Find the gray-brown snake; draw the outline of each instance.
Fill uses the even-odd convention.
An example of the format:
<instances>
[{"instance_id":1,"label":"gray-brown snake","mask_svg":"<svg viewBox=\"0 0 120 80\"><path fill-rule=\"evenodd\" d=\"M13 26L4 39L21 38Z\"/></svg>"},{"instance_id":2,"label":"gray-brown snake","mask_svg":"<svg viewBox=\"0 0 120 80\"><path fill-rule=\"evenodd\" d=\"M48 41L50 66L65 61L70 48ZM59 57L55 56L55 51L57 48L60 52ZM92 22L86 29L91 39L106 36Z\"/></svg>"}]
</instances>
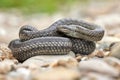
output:
<instances>
[{"instance_id":1,"label":"gray-brown snake","mask_svg":"<svg viewBox=\"0 0 120 80\"><path fill-rule=\"evenodd\" d=\"M104 29L103 29L97 25L86 22L81 20L69 19L60 19L54 23L48 28L40 31L33 27L26 25L22 27L21 28L19 34L20 39L18 39L11 41L8 47L12 50L13 55L21 62L22 62L27 59L33 56L44 54L55 55L60 54L66 54L70 52L71 51L82 54L86 55L92 53L95 49L95 42L93 41L97 41L101 40L104 34Z\"/></svg>"}]
</instances>

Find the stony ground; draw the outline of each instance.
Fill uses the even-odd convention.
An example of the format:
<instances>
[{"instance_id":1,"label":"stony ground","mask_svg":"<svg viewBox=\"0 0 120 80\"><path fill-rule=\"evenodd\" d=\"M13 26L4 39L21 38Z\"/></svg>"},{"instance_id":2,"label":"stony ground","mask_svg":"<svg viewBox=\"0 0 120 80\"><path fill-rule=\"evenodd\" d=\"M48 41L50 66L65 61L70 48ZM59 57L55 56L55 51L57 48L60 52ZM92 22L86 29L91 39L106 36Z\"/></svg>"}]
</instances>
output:
<instances>
[{"instance_id":1,"label":"stony ground","mask_svg":"<svg viewBox=\"0 0 120 80\"><path fill-rule=\"evenodd\" d=\"M120 5L117 3L111 4L111 3L105 5L109 7L99 7L95 9L95 6L88 6L87 10L81 10L83 11L79 10L73 12L74 8L78 7L79 5L76 6L71 9L69 14L65 13L57 13L53 15L41 15L43 16L36 15L25 17L19 13L17 14L2 12L0 14L0 80L120 80ZM27 24L37 27L39 29L43 29L55 21L61 18L68 17L69 17L72 16L72 18L78 18L100 25L104 28L106 33L105 34L104 38L96 44L97 47L95 51L89 55L83 56L79 54L76 55L72 52L66 55L52 55L54 56L45 55L35 56L30 58L22 63L20 63L13 57L12 53L8 47L7 47L9 42L14 39L18 38L18 35L19 29L22 25ZM85 14L85 13L89 13L90 14Z\"/></svg>"}]
</instances>

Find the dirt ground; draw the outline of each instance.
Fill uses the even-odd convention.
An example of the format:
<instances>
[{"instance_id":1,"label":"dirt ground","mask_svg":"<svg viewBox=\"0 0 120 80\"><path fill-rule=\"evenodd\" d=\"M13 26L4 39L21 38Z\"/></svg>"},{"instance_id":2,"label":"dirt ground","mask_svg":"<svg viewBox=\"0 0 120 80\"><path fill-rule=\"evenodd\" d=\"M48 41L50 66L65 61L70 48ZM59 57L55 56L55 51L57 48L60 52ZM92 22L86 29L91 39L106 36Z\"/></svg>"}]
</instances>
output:
<instances>
[{"instance_id":1,"label":"dirt ground","mask_svg":"<svg viewBox=\"0 0 120 80\"><path fill-rule=\"evenodd\" d=\"M37 14L26 16L23 15L19 13L16 13L0 12L0 80L120 80L120 2L115 0L116 1L93 3L95 2L91 2L88 6L82 6L78 4L77 3L68 9L62 10L64 11L57 12L51 15L43 14ZM22 63L21 63L13 56L11 51L8 47L8 45L11 40L19 38L18 33L19 33L19 29L24 25L31 25L39 29L40 30L44 29L48 27L57 20L61 19L62 18L69 18L80 19L99 25L105 29L105 34L102 40L98 42L96 42L96 50L92 53L89 55L84 56L79 54L75 55L75 53L71 52L65 56L61 55L51 55L53 56L45 55L35 56L28 59ZM97 5L92 5L95 4Z\"/></svg>"}]
</instances>

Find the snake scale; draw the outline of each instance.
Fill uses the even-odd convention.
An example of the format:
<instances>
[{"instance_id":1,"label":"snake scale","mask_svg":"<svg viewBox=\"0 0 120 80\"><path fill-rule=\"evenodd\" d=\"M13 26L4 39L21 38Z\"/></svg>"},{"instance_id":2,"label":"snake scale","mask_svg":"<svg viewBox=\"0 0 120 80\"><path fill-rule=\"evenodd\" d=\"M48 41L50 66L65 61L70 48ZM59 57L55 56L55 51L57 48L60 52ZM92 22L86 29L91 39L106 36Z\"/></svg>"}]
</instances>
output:
<instances>
[{"instance_id":1,"label":"snake scale","mask_svg":"<svg viewBox=\"0 0 120 80\"><path fill-rule=\"evenodd\" d=\"M100 26L93 24L91 24L87 22L81 20L69 19L60 19L54 23L46 29L42 30L38 30L35 28L31 26L27 25L22 26L19 32L19 38L21 39L12 40L9 44L8 46L11 50L14 56L21 62L22 62L27 59L33 56L47 54L51 55L55 55L60 54L60 55L69 53L71 51L85 55L92 53L95 49L95 41L97 41L101 40L104 34L104 28L103 30Z\"/></svg>"}]
</instances>

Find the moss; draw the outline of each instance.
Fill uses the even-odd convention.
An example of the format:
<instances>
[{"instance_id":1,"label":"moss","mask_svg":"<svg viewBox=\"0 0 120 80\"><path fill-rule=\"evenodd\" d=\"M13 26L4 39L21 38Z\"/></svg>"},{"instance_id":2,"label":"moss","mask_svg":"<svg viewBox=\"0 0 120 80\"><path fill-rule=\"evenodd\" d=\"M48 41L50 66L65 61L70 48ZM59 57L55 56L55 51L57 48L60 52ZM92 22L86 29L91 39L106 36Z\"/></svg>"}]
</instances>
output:
<instances>
[{"instance_id":1,"label":"moss","mask_svg":"<svg viewBox=\"0 0 120 80\"><path fill-rule=\"evenodd\" d=\"M3 10L7 10L16 9L26 14L39 13L37 12L48 13L53 13L58 10L59 10L60 6L72 5L74 2L79 1L84 1L82 0L0 0L0 9Z\"/></svg>"}]
</instances>

